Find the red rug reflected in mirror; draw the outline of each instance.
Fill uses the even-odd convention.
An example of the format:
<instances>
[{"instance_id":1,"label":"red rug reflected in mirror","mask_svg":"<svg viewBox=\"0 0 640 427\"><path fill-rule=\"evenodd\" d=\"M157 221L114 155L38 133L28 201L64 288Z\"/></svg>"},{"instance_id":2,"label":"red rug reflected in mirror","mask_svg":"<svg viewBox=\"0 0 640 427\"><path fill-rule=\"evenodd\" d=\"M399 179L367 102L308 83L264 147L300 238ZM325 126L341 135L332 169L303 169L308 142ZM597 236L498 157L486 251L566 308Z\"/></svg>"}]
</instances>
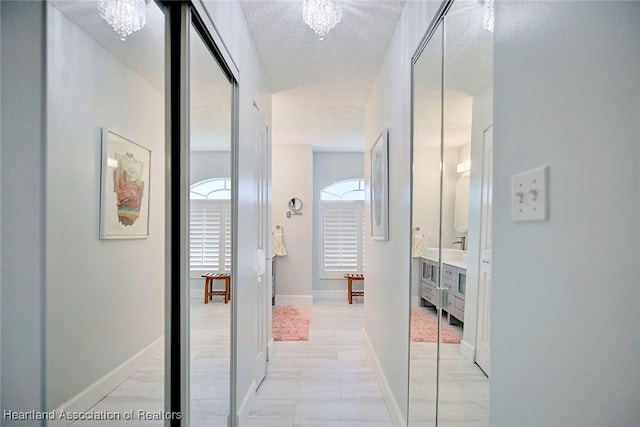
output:
<instances>
[{"instance_id":1,"label":"red rug reflected in mirror","mask_svg":"<svg viewBox=\"0 0 640 427\"><path fill-rule=\"evenodd\" d=\"M411 324L411 340L415 342L437 342L437 321L435 317L425 312L424 308L418 307L412 307ZM451 343L455 344L460 343L460 336L450 328L443 324L441 330L442 335L441 340L442 343Z\"/></svg>"},{"instance_id":2,"label":"red rug reflected in mirror","mask_svg":"<svg viewBox=\"0 0 640 427\"><path fill-rule=\"evenodd\" d=\"M311 317L311 305L305 306L278 306L274 307L272 317L272 331L274 341L308 341Z\"/></svg>"}]
</instances>

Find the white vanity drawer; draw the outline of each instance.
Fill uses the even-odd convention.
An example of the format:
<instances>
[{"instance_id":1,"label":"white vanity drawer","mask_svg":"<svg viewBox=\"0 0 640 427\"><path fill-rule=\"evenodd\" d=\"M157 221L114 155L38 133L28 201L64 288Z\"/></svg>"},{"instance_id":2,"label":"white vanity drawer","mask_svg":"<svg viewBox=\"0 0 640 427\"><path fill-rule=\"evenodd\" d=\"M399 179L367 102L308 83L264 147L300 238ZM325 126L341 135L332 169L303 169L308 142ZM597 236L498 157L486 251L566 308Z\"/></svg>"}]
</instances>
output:
<instances>
[{"instance_id":1,"label":"white vanity drawer","mask_svg":"<svg viewBox=\"0 0 640 427\"><path fill-rule=\"evenodd\" d=\"M450 315L451 316L457 319L461 322L464 322L464 312L454 307L454 308L451 309L449 313Z\"/></svg>"},{"instance_id":2,"label":"white vanity drawer","mask_svg":"<svg viewBox=\"0 0 640 427\"><path fill-rule=\"evenodd\" d=\"M447 264L443 264L443 278L445 279L450 278L448 279L456 280L457 278L457 268Z\"/></svg>"},{"instance_id":3,"label":"white vanity drawer","mask_svg":"<svg viewBox=\"0 0 640 427\"><path fill-rule=\"evenodd\" d=\"M437 295L437 290L433 286L423 283L421 285L421 289L422 293L430 295L434 297L438 296Z\"/></svg>"},{"instance_id":4,"label":"white vanity drawer","mask_svg":"<svg viewBox=\"0 0 640 427\"><path fill-rule=\"evenodd\" d=\"M453 278L445 277L447 276L443 277L442 283L443 287L445 287L451 290L451 292L454 292L457 288L457 283Z\"/></svg>"},{"instance_id":5,"label":"white vanity drawer","mask_svg":"<svg viewBox=\"0 0 640 427\"><path fill-rule=\"evenodd\" d=\"M421 297L427 301L434 306L437 305L437 290L433 287L427 284L423 283L421 285Z\"/></svg>"}]
</instances>

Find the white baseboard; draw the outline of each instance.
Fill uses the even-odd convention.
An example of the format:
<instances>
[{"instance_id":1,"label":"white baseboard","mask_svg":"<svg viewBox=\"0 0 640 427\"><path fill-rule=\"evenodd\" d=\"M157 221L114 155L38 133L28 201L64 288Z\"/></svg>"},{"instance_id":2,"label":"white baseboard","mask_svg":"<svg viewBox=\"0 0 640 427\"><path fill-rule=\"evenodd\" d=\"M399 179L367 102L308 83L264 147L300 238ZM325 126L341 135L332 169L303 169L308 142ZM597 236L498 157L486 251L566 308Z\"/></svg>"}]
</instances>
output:
<instances>
[{"instance_id":1,"label":"white baseboard","mask_svg":"<svg viewBox=\"0 0 640 427\"><path fill-rule=\"evenodd\" d=\"M461 355L471 362L475 362L475 347L471 344L463 339L460 344L460 351Z\"/></svg>"},{"instance_id":2,"label":"white baseboard","mask_svg":"<svg viewBox=\"0 0 640 427\"><path fill-rule=\"evenodd\" d=\"M242 401L237 410L237 425L240 426L245 425L256 398L256 391L257 385L255 380L253 380Z\"/></svg>"},{"instance_id":3,"label":"white baseboard","mask_svg":"<svg viewBox=\"0 0 640 427\"><path fill-rule=\"evenodd\" d=\"M313 295L276 295L276 306L281 305L313 305Z\"/></svg>"},{"instance_id":4,"label":"white baseboard","mask_svg":"<svg viewBox=\"0 0 640 427\"><path fill-rule=\"evenodd\" d=\"M420 305L420 297L418 296L412 296L411 299L412 307L419 307Z\"/></svg>"},{"instance_id":5,"label":"white baseboard","mask_svg":"<svg viewBox=\"0 0 640 427\"><path fill-rule=\"evenodd\" d=\"M347 294L346 290L314 290L313 293L313 300L319 299L326 300L342 300L347 301Z\"/></svg>"},{"instance_id":6,"label":"white baseboard","mask_svg":"<svg viewBox=\"0 0 640 427\"><path fill-rule=\"evenodd\" d=\"M163 351L164 347L164 336L162 336L114 369L87 388L63 404L55 410L55 414L60 414L60 411L70 412L86 412L128 378ZM65 427L71 424L74 420L61 420L57 419L48 422L47 426L56 427Z\"/></svg>"},{"instance_id":7,"label":"white baseboard","mask_svg":"<svg viewBox=\"0 0 640 427\"><path fill-rule=\"evenodd\" d=\"M390 414L391 419L394 427L407 427L407 422L392 391L386 376L382 368L371 343L365 328L363 329L364 344L370 356L373 361L376 372L377 378L381 387L382 394Z\"/></svg>"}]
</instances>

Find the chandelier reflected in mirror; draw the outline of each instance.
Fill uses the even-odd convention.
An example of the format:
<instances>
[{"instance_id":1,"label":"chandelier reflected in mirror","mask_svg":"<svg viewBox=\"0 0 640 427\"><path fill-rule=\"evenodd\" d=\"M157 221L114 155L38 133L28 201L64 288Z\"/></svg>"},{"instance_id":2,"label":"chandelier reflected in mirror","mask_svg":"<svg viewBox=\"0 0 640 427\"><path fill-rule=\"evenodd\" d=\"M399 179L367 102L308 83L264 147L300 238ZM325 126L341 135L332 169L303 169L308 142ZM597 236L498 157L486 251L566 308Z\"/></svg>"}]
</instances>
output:
<instances>
[{"instance_id":1,"label":"chandelier reflected in mirror","mask_svg":"<svg viewBox=\"0 0 640 427\"><path fill-rule=\"evenodd\" d=\"M339 0L304 0L303 7L303 21L319 36L320 40L323 40L324 36L340 22L342 15L342 11Z\"/></svg>"},{"instance_id":2,"label":"chandelier reflected in mirror","mask_svg":"<svg viewBox=\"0 0 640 427\"><path fill-rule=\"evenodd\" d=\"M146 4L145 0L99 0L98 7L100 15L119 35L121 40L125 41L127 36L142 29L146 23Z\"/></svg>"}]
</instances>

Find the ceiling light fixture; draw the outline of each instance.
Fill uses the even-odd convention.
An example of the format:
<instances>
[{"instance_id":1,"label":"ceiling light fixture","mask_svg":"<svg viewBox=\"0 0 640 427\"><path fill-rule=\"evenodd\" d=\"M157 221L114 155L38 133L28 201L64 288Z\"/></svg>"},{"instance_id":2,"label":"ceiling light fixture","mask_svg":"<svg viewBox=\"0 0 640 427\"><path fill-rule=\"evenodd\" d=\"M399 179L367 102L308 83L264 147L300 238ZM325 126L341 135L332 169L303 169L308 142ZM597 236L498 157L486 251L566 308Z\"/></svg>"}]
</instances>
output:
<instances>
[{"instance_id":1,"label":"ceiling light fixture","mask_svg":"<svg viewBox=\"0 0 640 427\"><path fill-rule=\"evenodd\" d=\"M145 0L99 0L98 7L101 16L118 34L123 42L127 36L142 29L146 23L146 5Z\"/></svg>"},{"instance_id":2,"label":"ceiling light fixture","mask_svg":"<svg viewBox=\"0 0 640 427\"><path fill-rule=\"evenodd\" d=\"M494 0L484 0L483 7L483 28L491 32L494 32Z\"/></svg>"},{"instance_id":3,"label":"ceiling light fixture","mask_svg":"<svg viewBox=\"0 0 640 427\"><path fill-rule=\"evenodd\" d=\"M303 19L306 24L317 33L321 41L324 37L324 36L341 21L342 12L339 0L304 0L303 7Z\"/></svg>"}]
</instances>

